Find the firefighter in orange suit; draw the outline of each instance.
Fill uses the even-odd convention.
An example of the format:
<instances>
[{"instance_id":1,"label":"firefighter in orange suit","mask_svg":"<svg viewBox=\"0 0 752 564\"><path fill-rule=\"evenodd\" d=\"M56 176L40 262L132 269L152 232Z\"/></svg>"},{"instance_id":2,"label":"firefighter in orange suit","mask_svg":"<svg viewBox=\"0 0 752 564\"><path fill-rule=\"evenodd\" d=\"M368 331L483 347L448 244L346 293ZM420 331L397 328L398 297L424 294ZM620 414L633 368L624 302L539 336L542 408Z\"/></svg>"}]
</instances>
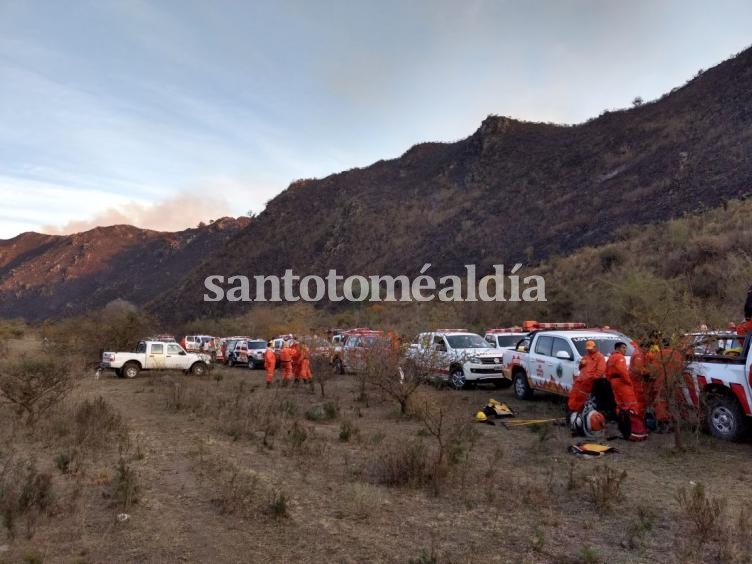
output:
<instances>
[{"instance_id":1,"label":"firefighter in orange suit","mask_svg":"<svg viewBox=\"0 0 752 564\"><path fill-rule=\"evenodd\" d=\"M287 341L285 341L280 351L279 356L282 374L282 386L287 386L292 379L293 374L292 367L292 352Z\"/></svg>"},{"instance_id":2,"label":"firefighter in orange suit","mask_svg":"<svg viewBox=\"0 0 752 564\"><path fill-rule=\"evenodd\" d=\"M610 355L606 365L606 376L611 385L615 400L619 411L633 411L639 414L639 408L635 392L630 375L625 356L627 349L626 343L621 342L617 342L614 347L614 351Z\"/></svg>"},{"instance_id":3,"label":"firefighter in orange suit","mask_svg":"<svg viewBox=\"0 0 752 564\"><path fill-rule=\"evenodd\" d=\"M293 341L290 345L291 362L292 370L292 374L296 384L298 383L301 378L300 370L301 350L301 344L297 341Z\"/></svg>"},{"instance_id":4,"label":"firefighter in orange suit","mask_svg":"<svg viewBox=\"0 0 752 564\"><path fill-rule=\"evenodd\" d=\"M589 339L586 343L586 353L580 362L580 368L579 375L574 382L573 386L568 397L568 409L573 412L579 412L583 409L588 397L592 391L593 385L596 379L604 377L606 369L606 361L604 355L598 351L596 343Z\"/></svg>"},{"instance_id":5,"label":"firefighter in orange suit","mask_svg":"<svg viewBox=\"0 0 752 564\"><path fill-rule=\"evenodd\" d=\"M300 378L306 383L312 383L312 374L310 366L310 351L307 345L301 345L300 349L300 353L299 370Z\"/></svg>"},{"instance_id":6,"label":"firefighter in orange suit","mask_svg":"<svg viewBox=\"0 0 752 564\"><path fill-rule=\"evenodd\" d=\"M264 365L266 372L266 382L267 388L271 387L273 381L276 364L276 357L272 341L269 341L266 349L264 355Z\"/></svg>"}]
</instances>

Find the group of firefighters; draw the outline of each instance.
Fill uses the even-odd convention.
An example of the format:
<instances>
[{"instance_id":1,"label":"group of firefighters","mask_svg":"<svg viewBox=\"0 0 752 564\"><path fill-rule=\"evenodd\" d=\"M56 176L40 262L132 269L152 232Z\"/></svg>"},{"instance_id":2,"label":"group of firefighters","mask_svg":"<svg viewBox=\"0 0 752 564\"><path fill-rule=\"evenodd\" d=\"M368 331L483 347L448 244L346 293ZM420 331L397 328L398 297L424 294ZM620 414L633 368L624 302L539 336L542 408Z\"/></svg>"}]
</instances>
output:
<instances>
[{"instance_id":1,"label":"group of firefighters","mask_svg":"<svg viewBox=\"0 0 752 564\"><path fill-rule=\"evenodd\" d=\"M663 432L670 430L671 420L669 402L672 384L682 378L685 354L661 339L660 333L654 333L642 349L635 341L631 343L633 350L630 364L626 362L627 343L616 342L607 362L594 341L586 342L586 353L580 362L579 377L575 380L567 401L569 420L573 433L595 436L603 432L608 419L616 420L623 435L632 440L644 440L647 436L647 429ZM752 332L752 302L748 301L745 311L745 322L728 327L741 339Z\"/></svg>"},{"instance_id":2,"label":"group of firefighters","mask_svg":"<svg viewBox=\"0 0 752 564\"><path fill-rule=\"evenodd\" d=\"M281 376L281 384L284 388L294 382L296 384L301 382L312 385L312 373L310 365L310 351L308 346L297 341L284 341L279 352L279 364ZM270 388L274 381L274 377L277 366L277 354L273 346L273 342L269 340L264 355L264 367L266 371L266 387Z\"/></svg>"},{"instance_id":3,"label":"group of firefighters","mask_svg":"<svg viewBox=\"0 0 752 564\"><path fill-rule=\"evenodd\" d=\"M647 437L646 420L651 428L660 431L668 431L670 423L667 382L671 378L682 373L684 357L680 351L666 345L661 346L660 339L656 334L643 350L637 343L632 342L633 351L629 365L626 359L627 343L617 341L608 359L598 350L595 341L586 342L586 353L580 363L579 377L575 381L568 397L567 406L570 413L570 423L574 432L582 434L595 435L604 430L607 419L618 420L622 433L633 440L643 440Z\"/></svg>"}]
</instances>

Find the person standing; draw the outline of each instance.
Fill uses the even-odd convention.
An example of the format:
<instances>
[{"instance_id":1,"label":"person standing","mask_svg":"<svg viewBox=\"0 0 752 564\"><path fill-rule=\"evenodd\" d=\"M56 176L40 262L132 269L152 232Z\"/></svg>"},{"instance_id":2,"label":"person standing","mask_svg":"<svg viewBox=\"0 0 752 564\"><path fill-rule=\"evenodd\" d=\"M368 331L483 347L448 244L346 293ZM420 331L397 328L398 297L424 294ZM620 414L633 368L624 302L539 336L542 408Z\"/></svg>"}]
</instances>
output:
<instances>
[{"instance_id":1,"label":"person standing","mask_svg":"<svg viewBox=\"0 0 752 564\"><path fill-rule=\"evenodd\" d=\"M587 400L593 389L593 386L596 380L604 377L606 369L606 361L604 355L598 351L596 343L592 340L586 341L586 354L581 358L580 365L579 375L575 380L572 388L568 397L568 409L573 412L580 412L584 407Z\"/></svg>"},{"instance_id":2,"label":"person standing","mask_svg":"<svg viewBox=\"0 0 752 564\"><path fill-rule=\"evenodd\" d=\"M270 388L273 382L275 369L276 365L276 357L272 341L269 341L266 349L264 355L264 365L266 372L266 387Z\"/></svg>"},{"instance_id":3,"label":"person standing","mask_svg":"<svg viewBox=\"0 0 752 564\"><path fill-rule=\"evenodd\" d=\"M626 359L627 345L623 342L616 342L614 348L614 350L607 361L605 374L611 385L616 403L619 411L626 411L631 410L636 411L637 407L637 401L627 365Z\"/></svg>"},{"instance_id":4,"label":"person standing","mask_svg":"<svg viewBox=\"0 0 752 564\"><path fill-rule=\"evenodd\" d=\"M279 354L279 358L282 372L282 385L285 386L289 385L293 375L292 368L292 353L288 343L286 340L283 344Z\"/></svg>"},{"instance_id":5,"label":"person standing","mask_svg":"<svg viewBox=\"0 0 752 564\"><path fill-rule=\"evenodd\" d=\"M310 384L312 389L313 384L312 377L313 377L310 366L310 352L309 347L303 344L300 349L299 372L300 377L304 383Z\"/></svg>"},{"instance_id":6,"label":"person standing","mask_svg":"<svg viewBox=\"0 0 752 564\"><path fill-rule=\"evenodd\" d=\"M291 359L292 375L294 379L295 385L297 385L301 378L300 368L301 369L300 363L301 357L301 343L296 340L291 343L290 347Z\"/></svg>"}]
</instances>

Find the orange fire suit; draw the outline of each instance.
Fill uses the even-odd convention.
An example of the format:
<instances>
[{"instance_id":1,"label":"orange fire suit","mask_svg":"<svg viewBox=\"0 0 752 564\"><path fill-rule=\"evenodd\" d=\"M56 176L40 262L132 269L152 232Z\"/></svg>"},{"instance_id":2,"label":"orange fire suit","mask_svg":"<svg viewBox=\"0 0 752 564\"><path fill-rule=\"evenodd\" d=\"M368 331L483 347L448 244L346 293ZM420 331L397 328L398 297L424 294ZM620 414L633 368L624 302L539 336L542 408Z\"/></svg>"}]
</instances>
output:
<instances>
[{"instance_id":1,"label":"orange fire suit","mask_svg":"<svg viewBox=\"0 0 752 564\"><path fill-rule=\"evenodd\" d=\"M292 374L295 380L299 380L301 376L300 371L301 347L300 343L296 341L291 345L289 349L291 354L291 358Z\"/></svg>"},{"instance_id":2,"label":"orange fire suit","mask_svg":"<svg viewBox=\"0 0 752 564\"><path fill-rule=\"evenodd\" d=\"M625 356L620 351L614 351L610 356L606 365L606 376L610 382L616 403L619 411L632 411L639 413L637 399L627 365Z\"/></svg>"},{"instance_id":3,"label":"orange fire suit","mask_svg":"<svg viewBox=\"0 0 752 564\"><path fill-rule=\"evenodd\" d=\"M276 356L273 348L268 346L264 354L264 365L266 372L266 382L270 383L273 381L276 364Z\"/></svg>"},{"instance_id":4,"label":"orange fire suit","mask_svg":"<svg viewBox=\"0 0 752 564\"><path fill-rule=\"evenodd\" d=\"M279 355L282 373L282 377L284 381L290 381L292 378L292 355L291 351L289 347L283 347L280 351Z\"/></svg>"},{"instance_id":5,"label":"orange fire suit","mask_svg":"<svg viewBox=\"0 0 752 564\"><path fill-rule=\"evenodd\" d=\"M736 326L736 330L737 334L741 337L745 337L748 333L752 333L752 319L746 319L745 321Z\"/></svg>"},{"instance_id":6,"label":"orange fire suit","mask_svg":"<svg viewBox=\"0 0 752 564\"><path fill-rule=\"evenodd\" d=\"M578 412L583 409L588 397L592 390L594 381L604 376L606 369L606 361L604 355L598 351L594 350L587 353L580 362L580 368L579 375L575 380L568 397L568 409L573 412Z\"/></svg>"},{"instance_id":7,"label":"orange fire suit","mask_svg":"<svg viewBox=\"0 0 752 564\"><path fill-rule=\"evenodd\" d=\"M646 353L633 341L634 352L633 350L629 367L629 373L637 403L637 407L636 412L641 415L645 414L647 403L646 380L649 374L646 364Z\"/></svg>"},{"instance_id":8,"label":"orange fire suit","mask_svg":"<svg viewBox=\"0 0 752 564\"><path fill-rule=\"evenodd\" d=\"M312 377L312 373L310 367L310 354L309 350L307 346L303 345L300 349L299 371L299 375L302 380L306 382L310 381Z\"/></svg>"},{"instance_id":9,"label":"orange fire suit","mask_svg":"<svg viewBox=\"0 0 752 564\"><path fill-rule=\"evenodd\" d=\"M682 376L684 364L684 358L680 351L672 348L666 347L651 355L648 367L651 377L651 381L648 387L648 397L654 408L656 421L667 423L670 419L670 415L668 402L669 384L679 382Z\"/></svg>"}]
</instances>

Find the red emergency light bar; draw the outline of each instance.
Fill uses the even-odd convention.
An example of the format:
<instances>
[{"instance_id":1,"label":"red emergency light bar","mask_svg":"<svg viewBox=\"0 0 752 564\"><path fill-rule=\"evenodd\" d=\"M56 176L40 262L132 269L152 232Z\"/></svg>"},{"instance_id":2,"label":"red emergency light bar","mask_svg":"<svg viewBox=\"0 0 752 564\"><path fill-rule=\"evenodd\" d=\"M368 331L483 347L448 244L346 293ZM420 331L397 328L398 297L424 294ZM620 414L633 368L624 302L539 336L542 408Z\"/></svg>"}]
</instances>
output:
<instances>
[{"instance_id":1,"label":"red emergency light bar","mask_svg":"<svg viewBox=\"0 0 752 564\"><path fill-rule=\"evenodd\" d=\"M466 329L458 329L454 328L456 329L435 329L434 333L435 332L440 333L463 332L468 332L468 330Z\"/></svg>"},{"instance_id":2,"label":"red emergency light bar","mask_svg":"<svg viewBox=\"0 0 752 564\"><path fill-rule=\"evenodd\" d=\"M491 334L506 333L516 333L525 332L522 326L514 326L514 327L490 329L485 332Z\"/></svg>"},{"instance_id":3,"label":"red emergency light bar","mask_svg":"<svg viewBox=\"0 0 752 564\"><path fill-rule=\"evenodd\" d=\"M587 324L583 323L564 322L562 323L543 323L532 320L528 320L523 323L523 329L527 331L546 329L583 329L587 328Z\"/></svg>"}]
</instances>

